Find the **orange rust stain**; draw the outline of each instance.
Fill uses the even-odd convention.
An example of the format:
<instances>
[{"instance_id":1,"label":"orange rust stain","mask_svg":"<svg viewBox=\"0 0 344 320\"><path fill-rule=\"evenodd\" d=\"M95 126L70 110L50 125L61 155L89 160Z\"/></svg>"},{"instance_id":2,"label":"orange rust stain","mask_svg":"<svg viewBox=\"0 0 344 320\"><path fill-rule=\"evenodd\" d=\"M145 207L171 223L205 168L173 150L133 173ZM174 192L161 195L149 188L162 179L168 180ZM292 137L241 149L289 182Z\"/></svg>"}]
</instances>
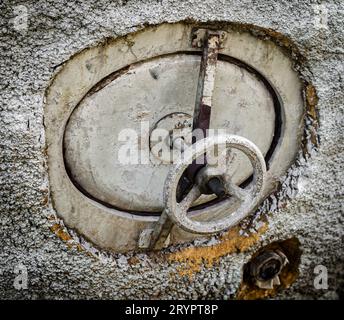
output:
<instances>
[{"instance_id":1,"label":"orange rust stain","mask_svg":"<svg viewBox=\"0 0 344 320\"><path fill-rule=\"evenodd\" d=\"M71 236L66 232L65 232L59 224L54 224L54 225L49 228L58 236L58 237L64 241L68 241L72 240Z\"/></svg>"},{"instance_id":2,"label":"orange rust stain","mask_svg":"<svg viewBox=\"0 0 344 320\"><path fill-rule=\"evenodd\" d=\"M48 195L45 195L43 198L42 202L43 206L47 206L48 205L49 197Z\"/></svg>"},{"instance_id":3,"label":"orange rust stain","mask_svg":"<svg viewBox=\"0 0 344 320\"><path fill-rule=\"evenodd\" d=\"M194 274L200 271L203 265L209 268L219 261L222 256L237 252L243 252L247 250L258 241L261 235L266 232L268 228L265 223L256 233L253 233L248 236L241 236L239 233L240 227L235 227L228 231L220 240L218 244L206 247L193 247L187 248L169 255L168 260L171 262L177 262L183 264L177 268L177 271L180 276L187 276L191 279Z\"/></svg>"},{"instance_id":4,"label":"orange rust stain","mask_svg":"<svg viewBox=\"0 0 344 320\"><path fill-rule=\"evenodd\" d=\"M56 223L50 227L50 230L56 234L60 239L66 243L69 248L71 248L75 245L78 251L83 251L83 249L81 245L79 244L70 244L72 243L68 242L72 240L72 238L63 228L60 224Z\"/></svg>"},{"instance_id":5,"label":"orange rust stain","mask_svg":"<svg viewBox=\"0 0 344 320\"><path fill-rule=\"evenodd\" d=\"M129 266L130 265L135 265L141 262L140 261L136 256L134 256L128 259Z\"/></svg>"},{"instance_id":6,"label":"orange rust stain","mask_svg":"<svg viewBox=\"0 0 344 320\"><path fill-rule=\"evenodd\" d=\"M316 91L313 85L309 84L306 87L305 91L306 95L306 100L308 105L308 109L307 111L310 116L315 120L317 120L316 106L318 102L318 97L316 93Z\"/></svg>"},{"instance_id":7,"label":"orange rust stain","mask_svg":"<svg viewBox=\"0 0 344 320\"><path fill-rule=\"evenodd\" d=\"M283 34L276 31L272 29L267 29L266 32L267 34L273 38L273 39L278 41L280 45L281 45L287 48L292 48L295 46L292 42L291 40L290 40L285 36Z\"/></svg>"},{"instance_id":8,"label":"orange rust stain","mask_svg":"<svg viewBox=\"0 0 344 320\"><path fill-rule=\"evenodd\" d=\"M307 113L313 120L313 127L314 129L310 131L311 137L311 141L314 146L318 146L318 140L317 136L316 131L318 127L318 117L316 108L318 101L319 100L314 86L310 84L308 84L305 89L305 94L307 106Z\"/></svg>"}]
</instances>

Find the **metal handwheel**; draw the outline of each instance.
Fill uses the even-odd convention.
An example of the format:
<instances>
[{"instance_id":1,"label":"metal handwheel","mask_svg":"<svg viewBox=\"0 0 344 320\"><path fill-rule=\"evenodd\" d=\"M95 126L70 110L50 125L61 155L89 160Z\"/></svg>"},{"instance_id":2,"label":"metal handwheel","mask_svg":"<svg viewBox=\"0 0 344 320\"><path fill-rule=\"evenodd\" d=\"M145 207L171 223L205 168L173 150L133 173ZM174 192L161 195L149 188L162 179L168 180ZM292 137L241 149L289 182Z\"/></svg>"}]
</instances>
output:
<instances>
[{"instance_id":1,"label":"metal handwheel","mask_svg":"<svg viewBox=\"0 0 344 320\"><path fill-rule=\"evenodd\" d=\"M164 187L164 194L165 212L173 222L186 231L194 233L201 233L205 234L218 232L233 226L249 214L256 204L264 185L266 167L264 157L256 145L247 139L236 135L218 135L200 140L185 150L182 156L171 169L167 177ZM217 221L196 221L191 219L188 215L188 210L196 199L200 196L202 192L200 184L195 184L181 202L177 203L177 191L178 183L183 173L192 161L213 148L222 145L225 149L232 148L240 150L247 156L251 163L253 168L253 180L247 188L243 189L233 183L230 176L224 173L215 177L223 179L225 192L228 195L233 196L241 201L239 208L234 212L229 212L227 216ZM197 174L202 176L201 181L207 180L207 176L212 179L211 173L205 173L210 166L209 164ZM226 199L223 201L230 201Z\"/></svg>"}]
</instances>

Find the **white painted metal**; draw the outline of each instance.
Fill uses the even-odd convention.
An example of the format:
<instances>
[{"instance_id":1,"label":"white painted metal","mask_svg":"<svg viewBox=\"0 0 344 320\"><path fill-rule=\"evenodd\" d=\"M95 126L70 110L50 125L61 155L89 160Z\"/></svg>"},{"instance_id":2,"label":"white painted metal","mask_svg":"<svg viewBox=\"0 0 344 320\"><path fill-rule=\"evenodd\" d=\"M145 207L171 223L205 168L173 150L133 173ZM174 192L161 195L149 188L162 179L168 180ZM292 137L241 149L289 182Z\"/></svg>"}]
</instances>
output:
<instances>
[{"instance_id":1,"label":"white painted metal","mask_svg":"<svg viewBox=\"0 0 344 320\"><path fill-rule=\"evenodd\" d=\"M65 132L64 145L66 163L74 180L85 190L95 198L121 209L150 212L163 210L163 186L171 165L162 163L152 155L148 164L123 164L118 160L119 152L126 142L119 142L119 135L123 129L133 129L137 134L137 138L130 143L137 146L143 154L149 154L151 148L149 141L150 133L158 122L158 129L173 129L167 120L161 122L168 114L183 112L192 115L194 107L200 58L196 56L178 54L154 60L131 67L128 72L117 78L102 89L84 99L72 114ZM264 154L269 150L274 131L275 117L272 98L262 82L246 70L230 63L219 61L217 65L217 71L211 119L211 129L227 129L227 133L240 135L254 142ZM238 152L232 152L231 157L231 164L228 168L228 173L232 175L235 183L241 183L251 174L252 169L248 160ZM155 77L151 75L153 69ZM203 197L204 201L210 197Z\"/></svg>"}]
</instances>

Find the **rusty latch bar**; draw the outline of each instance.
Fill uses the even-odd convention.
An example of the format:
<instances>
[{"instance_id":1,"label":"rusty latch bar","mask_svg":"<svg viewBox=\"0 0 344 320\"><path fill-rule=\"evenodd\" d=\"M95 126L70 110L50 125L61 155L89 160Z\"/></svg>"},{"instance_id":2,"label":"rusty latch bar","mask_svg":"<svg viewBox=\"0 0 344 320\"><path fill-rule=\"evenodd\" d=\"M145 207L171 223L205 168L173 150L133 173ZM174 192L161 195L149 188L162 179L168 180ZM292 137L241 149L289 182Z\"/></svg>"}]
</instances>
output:
<instances>
[{"instance_id":1,"label":"rusty latch bar","mask_svg":"<svg viewBox=\"0 0 344 320\"><path fill-rule=\"evenodd\" d=\"M212 99L215 82L216 64L217 66L218 53L226 34L224 31L216 31L205 29L196 29L193 34L192 46L198 48L203 48L202 57L200 67L196 96L193 119L193 125L192 129L194 133L198 129L203 130L203 137L206 137L207 129L209 129L212 103ZM194 161L187 169L186 174L189 180L193 183L196 174L199 170L206 165L206 155L203 155L203 161Z\"/></svg>"},{"instance_id":2,"label":"rusty latch bar","mask_svg":"<svg viewBox=\"0 0 344 320\"><path fill-rule=\"evenodd\" d=\"M211 107L212 103L212 97L214 88L216 67L219 49L225 37L225 32L221 31L213 31L205 29L197 29L194 33L194 38L192 42L192 46L198 48L203 48L202 56L199 74L193 119L193 130L198 129L206 130L209 129Z\"/></svg>"}]
</instances>

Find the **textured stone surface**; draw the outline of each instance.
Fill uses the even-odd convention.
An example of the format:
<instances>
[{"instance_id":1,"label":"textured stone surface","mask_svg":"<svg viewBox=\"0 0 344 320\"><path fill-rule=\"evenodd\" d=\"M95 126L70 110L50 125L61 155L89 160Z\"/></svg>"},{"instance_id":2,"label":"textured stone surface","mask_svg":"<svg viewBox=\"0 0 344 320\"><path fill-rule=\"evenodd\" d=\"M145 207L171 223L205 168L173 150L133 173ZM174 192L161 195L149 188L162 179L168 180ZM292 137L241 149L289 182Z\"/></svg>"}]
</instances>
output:
<instances>
[{"instance_id":1,"label":"textured stone surface","mask_svg":"<svg viewBox=\"0 0 344 320\"><path fill-rule=\"evenodd\" d=\"M300 240L303 251L299 278L290 288L280 293L277 297L298 298L335 298L343 294L343 160L343 40L344 6L341 0L324 2L328 19L327 28L320 28L316 12L319 1L236 1L172 1L102 1L92 2L70 1L21 1L17 3L27 7L29 27L27 31L18 32L13 26L16 1L3 1L0 5L0 26L1 34L0 57L0 233L0 298L203 298L232 298L240 284L242 266L257 248L272 241L295 236ZM43 115L44 93L59 66L76 52L104 41L108 37L116 37L141 29L144 25L185 20L201 21L226 21L244 24L251 24L270 29L287 36L307 59L300 61L299 68L302 78L313 84L319 97L318 108L320 125L318 131L320 142L318 150L310 150L312 155L306 162L300 159L299 166L292 169L284 182L281 192L264 205L268 210L268 229L250 249L243 253L223 255L212 268L203 267L191 278L178 276L178 263L169 262L165 254L113 255L99 251L83 240L70 231L71 236L60 226L48 197L49 186L46 167ZM329 290L316 290L313 285L314 267L319 264L327 266L329 274ZM15 265L23 263L28 269L28 290L16 290L13 285Z\"/></svg>"}]
</instances>

